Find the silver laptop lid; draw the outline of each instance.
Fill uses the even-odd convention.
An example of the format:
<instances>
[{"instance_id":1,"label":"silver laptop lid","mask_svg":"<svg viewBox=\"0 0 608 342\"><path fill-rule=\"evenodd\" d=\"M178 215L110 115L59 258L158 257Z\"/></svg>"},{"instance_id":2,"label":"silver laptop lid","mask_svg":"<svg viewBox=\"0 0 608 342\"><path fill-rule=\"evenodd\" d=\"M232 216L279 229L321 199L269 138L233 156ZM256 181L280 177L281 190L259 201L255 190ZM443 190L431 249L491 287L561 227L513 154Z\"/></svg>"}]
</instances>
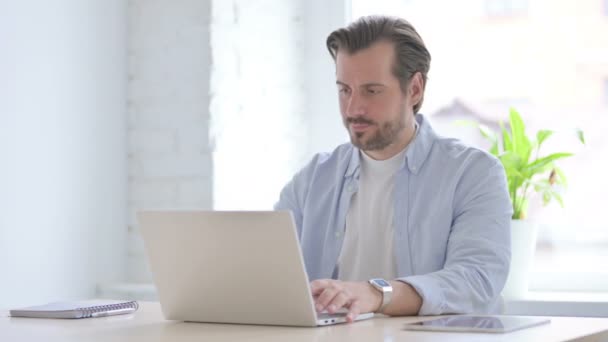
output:
<instances>
[{"instance_id":1,"label":"silver laptop lid","mask_svg":"<svg viewBox=\"0 0 608 342\"><path fill-rule=\"evenodd\" d=\"M154 281L157 287L163 313L167 319L189 321L229 323L310 326L316 325L316 318L308 280L300 250L292 215L289 211L265 212L172 211L145 211L137 213Z\"/></svg>"}]
</instances>

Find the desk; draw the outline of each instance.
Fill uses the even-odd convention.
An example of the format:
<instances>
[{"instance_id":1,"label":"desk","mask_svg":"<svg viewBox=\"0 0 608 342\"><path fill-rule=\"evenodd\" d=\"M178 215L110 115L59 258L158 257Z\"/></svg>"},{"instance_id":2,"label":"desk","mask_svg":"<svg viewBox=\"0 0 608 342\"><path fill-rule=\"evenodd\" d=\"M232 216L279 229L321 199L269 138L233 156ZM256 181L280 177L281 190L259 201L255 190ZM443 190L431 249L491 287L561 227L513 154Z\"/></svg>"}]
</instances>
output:
<instances>
[{"instance_id":1,"label":"desk","mask_svg":"<svg viewBox=\"0 0 608 342\"><path fill-rule=\"evenodd\" d=\"M608 293L599 293L555 292L529 292L524 298L516 299L506 299L503 313L515 315L540 315L563 316L602 317L608 317Z\"/></svg>"},{"instance_id":2,"label":"desk","mask_svg":"<svg viewBox=\"0 0 608 342\"><path fill-rule=\"evenodd\" d=\"M61 320L21 318L10 318L7 311L0 312L0 341L147 341L329 341L491 341L562 341L576 339L576 341L601 341L608 340L608 332L601 332L608 329L608 318L551 317L552 323L506 334L444 333L434 332L419 332L402 330L403 323L420 319L419 317L400 317L396 318L380 317L355 323L315 328L308 328L215 324L172 322L164 320L161 313L159 304L154 302L143 302L135 314L90 319L70 320Z\"/></svg>"}]
</instances>

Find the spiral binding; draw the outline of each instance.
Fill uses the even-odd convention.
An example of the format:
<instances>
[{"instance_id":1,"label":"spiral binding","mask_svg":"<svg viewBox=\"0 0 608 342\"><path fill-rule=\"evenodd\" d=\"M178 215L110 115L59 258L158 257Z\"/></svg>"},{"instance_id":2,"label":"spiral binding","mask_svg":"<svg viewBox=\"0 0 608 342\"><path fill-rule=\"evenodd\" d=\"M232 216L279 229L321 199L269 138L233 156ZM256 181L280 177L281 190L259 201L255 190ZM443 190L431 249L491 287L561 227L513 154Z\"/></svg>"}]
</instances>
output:
<instances>
[{"instance_id":1,"label":"spiral binding","mask_svg":"<svg viewBox=\"0 0 608 342\"><path fill-rule=\"evenodd\" d=\"M92 317L93 314L101 312L116 311L114 310L128 309L132 308L136 310L138 309L139 305L135 300L130 302L123 303L117 304L111 304L95 306L87 307L81 307L74 310L78 311L82 313L82 318L87 318Z\"/></svg>"}]
</instances>

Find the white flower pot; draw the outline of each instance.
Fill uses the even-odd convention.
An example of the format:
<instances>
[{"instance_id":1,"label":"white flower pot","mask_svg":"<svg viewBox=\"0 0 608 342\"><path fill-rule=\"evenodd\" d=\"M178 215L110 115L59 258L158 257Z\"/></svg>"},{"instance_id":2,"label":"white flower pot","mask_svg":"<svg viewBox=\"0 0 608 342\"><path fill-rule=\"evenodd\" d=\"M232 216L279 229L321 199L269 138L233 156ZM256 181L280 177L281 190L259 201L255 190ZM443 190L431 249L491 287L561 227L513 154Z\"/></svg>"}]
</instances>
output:
<instances>
[{"instance_id":1,"label":"white flower pot","mask_svg":"<svg viewBox=\"0 0 608 342\"><path fill-rule=\"evenodd\" d=\"M534 258L538 228L538 224L534 222L525 220L511 220L511 262L509 274L504 288L502 294L505 299L520 299L526 296L528 289L530 271Z\"/></svg>"}]
</instances>

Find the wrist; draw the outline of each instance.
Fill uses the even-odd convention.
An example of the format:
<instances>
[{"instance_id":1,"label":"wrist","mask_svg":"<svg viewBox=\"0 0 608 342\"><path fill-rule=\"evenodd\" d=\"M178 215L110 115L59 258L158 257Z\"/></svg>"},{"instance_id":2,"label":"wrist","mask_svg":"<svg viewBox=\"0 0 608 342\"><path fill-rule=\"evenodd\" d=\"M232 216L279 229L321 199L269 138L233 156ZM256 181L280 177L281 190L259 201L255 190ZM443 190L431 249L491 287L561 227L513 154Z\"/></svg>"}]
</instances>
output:
<instances>
[{"instance_id":1,"label":"wrist","mask_svg":"<svg viewBox=\"0 0 608 342\"><path fill-rule=\"evenodd\" d=\"M375 288L374 287L373 285L368 282L366 282L372 297L371 296L372 300L371 312L377 313L381 313L381 309L383 305L383 294Z\"/></svg>"},{"instance_id":2,"label":"wrist","mask_svg":"<svg viewBox=\"0 0 608 342\"><path fill-rule=\"evenodd\" d=\"M379 304L374 312L382 313L390 303L392 299L393 292L393 288L391 284L385 280L380 278L375 278L368 281L368 282L376 293L376 298L378 298Z\"/></svg>"}]
</instances>

